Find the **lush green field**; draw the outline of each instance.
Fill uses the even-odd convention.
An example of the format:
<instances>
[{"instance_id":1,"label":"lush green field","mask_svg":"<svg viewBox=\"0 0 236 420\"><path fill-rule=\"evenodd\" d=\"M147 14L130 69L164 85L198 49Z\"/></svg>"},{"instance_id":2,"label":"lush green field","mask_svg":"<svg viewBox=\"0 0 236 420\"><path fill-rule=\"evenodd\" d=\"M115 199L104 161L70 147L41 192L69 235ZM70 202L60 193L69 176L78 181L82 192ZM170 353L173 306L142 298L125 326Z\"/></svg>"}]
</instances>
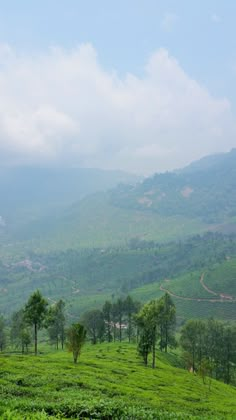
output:
<instances>
[{"instance_id":1,"label":"lush green field","mask_svg":"<svg viewBox=\"0 0 236 420\"><path fill-rule=\"evenodd\" d=\"M51 227L48 231L34 239L34 245L41 251L64 250L69 248L90 247L124 246L131 238L137 237L148 240L154 240L162 242L166 242L170 240L182 238L195 233L201 233L207 230L208 225L195 218L187 217L176 215L168 217L164 217L155 213L132 209L125 209L114 206L109 202L109 196L106 192L87 197L72 207L58 220L56 225ZM25 246L31 246L29 242L25 242Z\"/></svg>"},{"instance_id":2,"label":"lush green field","mask_svg":"<svg viewBox=\"0 0 236 420\"><path fill-rule=\"evenodd\" d=\"M205 279L205 284L211 289L215 292L219 294L225 294L236 298L236 259L229 259L222 264L209 270L206 274Z\"/></svg>"},{"instance_id":3,"label":"lush green field","mask_svg":"<svg viewBox=\"0 0 236 420\"><path fill-rule=\"evenodd\" d=\"M222 299L219 294L229 295L235 290L236 284L236 272L235 259L216 265L214 269L210 270L206 270L206 272L198 271L191 272L180 276L158 282L151 283L132 290L131 294L134 298L143 302L160 297L166 291L170 292L176 306L178 319L201 318L208 318L212 317L224 320L236 320L236 301L226 298ZM204 272L203 283L213 289L215 294L210 293L202 286L200 279Z\"/></svg>"},{"instance_id":4,"label":"lush green field","mask_svg":"<svg viewBox=\"0 0 236 420\"><path fill-rule=\"evenodd\" d=\"M96 346L86 345L77 366L73 364L71 355L65 351L52 352L47 348L42 348L45 352L37 357L30 355L1 355L0 360L1 371L0 378L0 391L1 395L0 414L2 419L26 419L43 419L51 416L55 418L120 419L188 419L192 418L205 419L234 419L236 415L236 389L216 381L207 379L204 385L202 378L175 366L179 364L177 356L157 353L157 369L145 368L137 355L135 345L126 343L116 344L110 344L105 343Z\"/></svg>"},{"instance_id":5,"label":"lush green field","mask_svg":"<svg viewBox=\"0 0 236 420\"><path fill-rule=\"evenodd\" d=\"M207 234L201 237L197 236L182 241L163 244L133 238L125 247L84 249L61 252L39 253L22 249L22 255L13 257L2 254L0 258L0 311L3 315L9 316L13 306L15 310L23 306L30 295L38 288L50 303L61 298L66 301L68 314L78 317L85 311L102 307L105 301L130 294L137 300L144 302L161 296L166 290L170 292L175 300L178 316L186 318L212 316L223 319L235 319L236 313L235 307L236 303L228 301L216 302L221 299L217 292L235 296L236 250L236 236L229 237L217 234ZM216 295L207 291L199 281L203 272L205 285L213 290Z\"/></svg>"}]
</instances>

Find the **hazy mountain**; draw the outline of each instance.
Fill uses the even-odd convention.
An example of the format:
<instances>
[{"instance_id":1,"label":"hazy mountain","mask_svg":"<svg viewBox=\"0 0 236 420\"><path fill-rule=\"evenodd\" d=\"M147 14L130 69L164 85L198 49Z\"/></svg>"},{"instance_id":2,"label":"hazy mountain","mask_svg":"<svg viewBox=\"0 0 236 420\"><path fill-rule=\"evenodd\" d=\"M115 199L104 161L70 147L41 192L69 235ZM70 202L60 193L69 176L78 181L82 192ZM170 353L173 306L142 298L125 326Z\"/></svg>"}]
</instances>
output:
<instances>
[{"instance_id":1,"label":"hazy mountain","mask_svg":"<svg viewBox=\"0 0 236 420\"><path fill-rule=\"evenodd\" d=\"M192 164L192 170L154 175L135 185L127 185L121 184L107 193L91 196L74 205L64 216L55 235L61 232L62 237L66 236L66 242L71 244L80 243L89 246L110 243L123 243L133 237L163 241L182 237L191 234L210 230L235 231L236 209L236 149L229 153L220 155L216 157L208 157Z\"/></svg>"},{"instance_id":2,"label":"hazy mountain","mask_svg":"<svg viewBox=\"0 0 236 420\"><path fill-rule=\"evenodd\" d=\"M11 193L6 202L13 208L13 203L20 207L21 213L17 210L17 229L14 230L15 238L22 240L35 238L40 239L41 249L45 247L66 249L81 246L89 247L122 244L134 237L150 240L167 241L210 230L219 230L229 233L236 230L236 149L229 153L207 157L178 172L169 172L162 174L156 174L131 186L130 181L135 180L132 176L95 170L73 170L69 171L41 170L22 170L19 177L17 171L7 180ZM6 196L6 184L3 179L0 188L1 196ZM121 183L108 191L104 190L123 180L130 184ZM1 211L2 220L7 224L9 217ZM95 191L101 189L94 194L86 195ZM13 227L14 220L10 219Z\"/></svg>"},{"instance_id":3,"label":"hazy mountain","mask_svg":"<svg viewBox=\"0 0 236 420\"><path fill-rule=\"evenodd\" d=\"M232 149L230 153L220 153L212 155L206 156L198 160L193 162L184 168L176 171L178 173L186 173L203 171L207 170L214 169L214 167L219 165L222 164L224 165L228 163L230 165L235 163L236 155L236 149Z\"/></svg>"},{"instance_id":4,"label":"hazy mountain","mask_svg":"<svg viewBox=\"0 0 236 420\"><path fill-rule=\"evenodd\" d=\"M157 213L162 216L170 216L181 215L190 218L198 218L205 223L221 223L231 217L236 217L236 148L229 153L207 157L196 162L179 172L171 172L163 174L156 174L152 177L148 178L134 187L130 186L118 186L111 194L111 201L115 206L119 206L123 208L130 208Z\"/></svg>"},{"instance_id":5,"label":"hazy mountain","mask_svg":"<svg viewBox=\"0 0 236 420\"><path fill-rule=\"evenodd\" d=\"M99 191L104 191L115 186L120 182L135 183L139 178L137 176L120 171L107 171L98 169L80 168L69 168L65 169L53 168L18 167L14 168L0 168L0 226L9 230L17 228L22 225L37 221L42 218L55 217L64 209L89 194Z\"/></svg>"}]
</instances>

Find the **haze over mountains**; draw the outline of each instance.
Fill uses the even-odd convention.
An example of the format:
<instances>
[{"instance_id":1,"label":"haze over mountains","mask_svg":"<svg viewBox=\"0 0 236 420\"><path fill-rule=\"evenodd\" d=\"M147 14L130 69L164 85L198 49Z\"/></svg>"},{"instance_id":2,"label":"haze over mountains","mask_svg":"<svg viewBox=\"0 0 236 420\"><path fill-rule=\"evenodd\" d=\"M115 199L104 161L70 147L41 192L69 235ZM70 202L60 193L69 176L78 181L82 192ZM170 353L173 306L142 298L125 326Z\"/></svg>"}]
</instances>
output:
<instances>
[{"instance_id":1,"label":"haze over mountains","mask_svg":"<svg viewBox=\"0 0 236 420\"><path fill-rule=\"evenodd\" d=\"M205 157L181 170L154 175L142 181L138 177L117 171L105 171L93 169L62 169L10 168L1 170L0 185L1 207L1 233L14 240L34 239L48 240L53 248L63 248L83 246L104 246L113 244L124 243L134 237L164 241L208 230L234 231L236 218L236 148L228 153Z\"/></svg>"}]
</instances>

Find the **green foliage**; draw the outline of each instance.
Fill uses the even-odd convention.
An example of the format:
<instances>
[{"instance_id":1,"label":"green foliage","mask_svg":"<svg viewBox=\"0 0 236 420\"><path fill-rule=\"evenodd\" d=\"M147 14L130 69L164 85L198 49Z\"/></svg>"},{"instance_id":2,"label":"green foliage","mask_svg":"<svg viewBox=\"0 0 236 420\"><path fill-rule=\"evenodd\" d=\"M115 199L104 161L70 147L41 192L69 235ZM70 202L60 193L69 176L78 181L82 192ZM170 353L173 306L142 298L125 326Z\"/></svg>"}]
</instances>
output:
<instances>
[{"instance_id":1,"label":"green foliage","mask_svg":"<svg viewBox=\"0 0 236 420\"><path fill-rule=\"evenodd\" d=\"M195 371L199 371L202 375L208 369L210 374L217 379L221 379L227 383L231 382L236 383L236 373L235 369L236 363L236 354L235 350L236 346L236 330L235 326L226 326L221 322L211 319L207 321L197 320L189 320L182 329L180 341L182 348L186 351L187 358L190 363L188 367Z\"/></svg>"},{"instance_id":2,"label":"green foliage","mask_svg":"<svg viewBox=\"0 0 236 420\"><path fill-rule=\"evenodd\" d=\"M0 351L3 351L6 345L6 336L5 325L5 321L3 317L4 316L0 316Z\"/></svg>"},{"instance_id":3,"label":"green foliage","mask_svg":"<svg viewBox=\"0 0 236 420\"><path fill-rule=\"evenodd\" d=\"M76 323L71 325L67 332L67 346L69 351L73 353L73 358L75 365L81 352L82 347L85 343L86 335L86 330L83 325L78 324L80 323Z\"/></svg>"},{"instance_id":4,"label":"green foliage","mask_svg":"<svg viewBox=\"0 0 236 420\"><path fill-rule=\"evenodd\" d=\"M113 205L129 209L142 210L148 212L156 213L163 217L170 216L186 216L193 219L198 218L204 223L208 224L221 223L235 215L236 199L236 186L235 182L236 176L236 153L233 149L230 153L224 155L224 158L213 166L205 167L203 171L200 165L197 170L188 171L183 171L161 174L157 174L136 185L136 187L123 185L119 186L110 193L110 199Z\"/></svg>"},{"instance_id":5,"label":"green foliage","mask_svg":"<svg viewBox=\"0 0 236 420\"><path fill-rule=\"evenodd\" d=\"M205 283L209 288L214 290L219 296L222 294L228 295L228 297L236 298L236 280L235 282L236 274L236 258L232 258L230 255L226 255L226 260L219 265L210 267L207 271L205 277Z\"/></svg>"},{"instance_id":6,"label":"green foliage","mask_svg":"<svg viewBox=\"0 0 236 420\"><path fill-rule=\"evenodd\" d=\"M234 419L236 411L236 389L212 379L210 393L208 389L208 384L204 384L202 378L186 371L172 366L172 361L178 362L176 355L157 352L157 369L147 369L141 364L136 352L136 346L128 343L103 343L95 346L87 345L81 355L79 365L71 364L67 352L44 350L44 354L37 358L30 356L21 355L1 356L0 395L0 417L12 420L24 419L43 420L48 418L71 419L79 418L104 419L160 420L179 419L213 420Z\"/></svg>"},{"instance_id":7,"label":"green foliage","mask_svg":"<svg viewBox=\"0 0 236 420\"><path fill-rule=\"evenodd\" d=\"M47 316L46 322L49 335L51 343L52 343L56 344L56 348L58 349L59 343L60 340L62 350L64 346L65 334L65 303L64 301L60 299L60 300L51 306L48 311Z\"/></svg>"},{"instance_id":8,"label":"green foliage","mask_svg":"<svg viewBox=\"0 0 236 420\"><path fill-rule=\"evenodd\" d=\"M139 330L139 336L140 334L138 345L138 349L139 353L143 358L145 366L148 364L148 354L152 349L152 367L155 368L155 349L157 337L157 330L159 322L159 302L154 300L142 306L140 311L137 315L137 323Z\"/></svg>"},{"instance_id":9,"label":"green foliage","mask_svg":"<svg viewBox=\"0 0 236 420\"><path fill-rule=\"evenodd\" d=\"M183 318L212 316L223 319L235 319L236 309L236 303L226 299L222 302L209 302L215 299L214 295L208 292L200 283L201 274L205 273L204 282L211 289L217 293L222 293L234 296L234 283L236 247L236 237L213 233L209 233L202 236L191 237L182 242L164 244L152 243L142 240L122 248L90 249L72 250L47 254L31 253L28 260L19 257L11 258L5 258L0 265L0 285L3 291L0 295L0 310L4 315L9 315L11 308L20 309L29 296L36 288L40 289L43 295L54 301L59 301L62 297L66 304L64 312L79 318L84 312L94 309L101 309L106 300L113 301L128 294L133 298L143 302L160 297L165 293L160 286L179 297L173 297L179 317ZM214 280L217 284L214 290Z\"/></svg>"},{"instance_id":10,"label":"green foliage","mask_svg":"<svg viewBox=\"0 0 236 420\"><path fill-rule=\"evenodd\" d=\"M112 340L112 306L111 302L107 301L104 304L102 309L104 322L105 324L105 335L108 342L111 342Z\"/></svg>"},{"instance_id":11,"label":"green foliage","mask_svg":"<svg viewBox=\"0 0 236 420\"><path fill-rule=\"evenodd\" d=\"M27 352L29 346L31 342L31 334L25 318L25 313L23 309L22 309L14 313L13 314L11 320L11 326L10 335L11 343L17 347L15 348L21 348L22 353Z\"/></svg>"},{"instance_id":12,"label":"green foliage","mask_svg":"<svg viewBox=\"0 0 236 420\"><path fill-rule=\"evenodd\" d=\"M148 362L148 355L152 349L152 367L155 368L155 356L157 339L159 339L159 345L161 350L164 349L167 353L168 346L173 347L176 345L174 333L176 321L176 309L171 297L166 293L160 300L153 300L143 306L137 315L136 319L139 330L138 350L143 359L146 366Z\"/></svg>"},{"instance_id":13,"label":"green foliage","mask_svg":"<svg viewBox=\"0 0 236 420\"><path fill-rule=\"evenodd\" d=\"M34 333L35 351L35 355L37 355L37 337L38 331L43 325L43 321L44 323L47 313L47 308L48 304L47 302L43 297L39 290L38 290L32 294L29 298L28 301L25 306L24 311L24 316L25 320L28 325L32 325L34 328Z\"/></svg>"},{"instance_id":14,"label":"green foliage","mask_svg":"<svg viewBox=\"0 0 236 420\"><path fill-rule=\"evenodd\" d=\"M82 325L84 325L86 329L91 340L92 344L97 344L98 341L101 342L103 341L105 332L105 323L103 315L103 312L99 310L93 310L86 312L83 316L81 320Z\"/></svg>"},{"instance_id":15,"label":"green foliage","mask_svg":"<svg viewBox=\"0 0 236 420\"><path fill-rule=\"evenodd\" d=\"M158 319L160 335L160 349L163 350L163 349L167 352L168 347L175 347L176 345L175 335L176 319L176 308L172 299L168 293L164 293L166 294L159 300L158 310L159 314L158 315Z\"/></svg>"}]
</instances>

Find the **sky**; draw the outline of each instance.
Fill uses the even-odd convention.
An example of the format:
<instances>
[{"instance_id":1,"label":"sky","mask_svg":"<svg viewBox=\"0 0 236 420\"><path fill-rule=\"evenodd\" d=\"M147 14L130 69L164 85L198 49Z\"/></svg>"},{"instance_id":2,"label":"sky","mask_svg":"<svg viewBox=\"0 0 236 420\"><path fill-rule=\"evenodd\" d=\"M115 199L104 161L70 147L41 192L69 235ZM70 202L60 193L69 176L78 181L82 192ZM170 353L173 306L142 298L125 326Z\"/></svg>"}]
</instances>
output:
<instances>
[{"instance_id":1,"label":"sky","mask_svg":"<svg viewBox=\"0 0 236 420\"><path fill-rule=\"evenodd\" d=\"M171 0L40 0L10 0L6 1L0 0L0 165L80 166L123 170L144 175L183 167L192 161L213 153L226 152L236 146L236 0Z\"/></svg>"}]
</instances>

